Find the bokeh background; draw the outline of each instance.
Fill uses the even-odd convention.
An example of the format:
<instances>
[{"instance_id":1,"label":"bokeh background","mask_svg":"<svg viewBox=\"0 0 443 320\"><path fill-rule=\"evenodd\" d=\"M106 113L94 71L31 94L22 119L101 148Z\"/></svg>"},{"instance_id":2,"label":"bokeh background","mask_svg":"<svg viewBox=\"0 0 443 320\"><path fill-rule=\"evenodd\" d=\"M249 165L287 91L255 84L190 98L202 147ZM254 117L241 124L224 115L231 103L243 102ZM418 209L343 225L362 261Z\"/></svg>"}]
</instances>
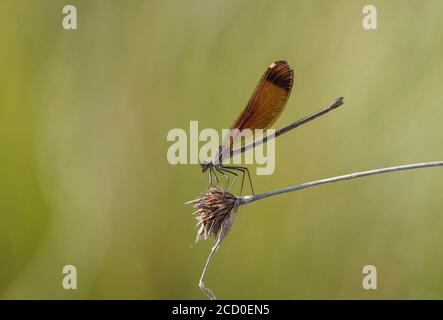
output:
<instances>
[{"instance_id":1,"label":"bokeh background","mask_svg":"<svg viewBox=\"0 0 443 320\"><path fill-rule=\"evenodd\" d=\"M201 128L228 128L242 109L265 68L274 60L286 59L296 71L295 86L287 107L275 127L280 127L321 108L340 95L346 98L344 107L278 139L276 146L276 172L270 176L253 176L255 189L260 192L339 174L401 164L443 159L443 41L442 1L264 1L141 0L121 1L25 1L1 0L0 11L0 297L4 299L52 298L81 299L195 299L206 298L196 284L213 241L194 243L196 231L193 209L183 203L200 195L208 181L196 165L169 165L165 155L170 144L165 137L171 128L189 129L189 120L198 120ZM433 168L371 177L327 185L263 200L241 208L231 231L212 263L205 283L221 298L319 299L328 298L443 298L443 168ZM62 28L63 5L75 4L78 11L78 30L68 32ZM378 268L378 290L362 290L362 266L370 264ZM367 3L377 6L378 30L369 31L362 29L363 8ZM62 289L63 265L76 265L78 273L78 290Z\"/></svg>"}]
</instances>

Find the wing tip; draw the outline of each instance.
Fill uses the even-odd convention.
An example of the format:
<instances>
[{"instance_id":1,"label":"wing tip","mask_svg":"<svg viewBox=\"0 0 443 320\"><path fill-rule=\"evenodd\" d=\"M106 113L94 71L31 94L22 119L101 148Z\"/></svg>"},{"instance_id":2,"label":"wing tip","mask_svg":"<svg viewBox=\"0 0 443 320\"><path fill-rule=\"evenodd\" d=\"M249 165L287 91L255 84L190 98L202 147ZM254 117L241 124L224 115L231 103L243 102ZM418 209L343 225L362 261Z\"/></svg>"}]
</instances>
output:
<instances>
[{"instance_id":1,"label":"wing tip","mask_svg":"<svg viewBox=\"0 0 443 320\"><path fill-rule=\"evenodd\" d=\"M290 66L287 61L283 60L279 60L272 63L269 67L267 78L266 80L270 81L275 85L290 92L293 84L294 74L293 70Z\"/></svg>"}]
</instances>

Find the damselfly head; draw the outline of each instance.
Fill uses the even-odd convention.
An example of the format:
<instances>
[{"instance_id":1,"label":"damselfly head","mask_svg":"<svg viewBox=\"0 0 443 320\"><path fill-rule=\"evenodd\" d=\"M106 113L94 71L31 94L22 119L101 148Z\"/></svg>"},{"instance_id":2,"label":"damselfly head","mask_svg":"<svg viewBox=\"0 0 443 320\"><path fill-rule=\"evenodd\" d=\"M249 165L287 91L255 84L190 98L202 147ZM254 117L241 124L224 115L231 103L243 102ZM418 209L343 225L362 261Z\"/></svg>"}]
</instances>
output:
<instances>
[{"instance_id":1,"label":"damselfly head","mask_svg":"<svg viewBox=\"0 0 443 320\"><path fill-rule=\"evenodd\" d=\"M207 171L212 164L210 161L201 161L200 164L201 170L203 173Z\"/></svg>"}]
</instances>

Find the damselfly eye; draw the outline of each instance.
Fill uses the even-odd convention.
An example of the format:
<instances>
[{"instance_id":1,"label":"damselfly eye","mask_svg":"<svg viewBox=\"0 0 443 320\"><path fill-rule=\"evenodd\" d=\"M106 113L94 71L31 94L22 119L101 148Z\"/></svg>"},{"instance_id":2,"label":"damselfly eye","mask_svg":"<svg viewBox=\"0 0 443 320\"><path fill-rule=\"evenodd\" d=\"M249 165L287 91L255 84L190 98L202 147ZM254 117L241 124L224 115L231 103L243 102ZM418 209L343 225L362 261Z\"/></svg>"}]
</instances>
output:
<instances>
[{"instance_id":1,"label":"damselfly eye","mask_svg":"<svg viewBox=\"0 0 443 320\"><path fill-rule=\"evenodd\" d=\"M209 163L205 161L204 161L200 163L201 170L203 173L207 171L209 167Z\"/></svg>"}]
</instances>

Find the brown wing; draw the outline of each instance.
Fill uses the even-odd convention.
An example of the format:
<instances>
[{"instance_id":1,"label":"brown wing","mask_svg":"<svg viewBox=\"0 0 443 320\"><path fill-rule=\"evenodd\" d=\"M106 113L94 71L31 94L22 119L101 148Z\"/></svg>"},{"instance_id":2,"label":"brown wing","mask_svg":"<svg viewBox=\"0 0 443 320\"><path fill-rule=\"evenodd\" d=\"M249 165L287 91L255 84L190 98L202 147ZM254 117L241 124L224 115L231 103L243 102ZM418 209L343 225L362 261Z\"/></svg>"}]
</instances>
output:
<instances>
[{"instance_id":1,"label":"brown wing","mask_svg":"<svg viewBox=\"0 0 443 320\"><path fill-rule=\"evenodd\" d=\"M261 78L258 84L244 109L236 120L231 128L231 133L225 139L222 146L220 146L218 156L219 160L230 156L228 150L232 150L233 146L241 142L236 138L241 130L248 129L266 129L272 126L281 114L285 106L290 94L292 88L294 76L294 72L286 61L281 60L275 62L270 65Z\"/></svg>"},{"instance_id":2,"label":"brown wing","mask_svg":"<svg viewBox=\"0 0 443 320\"><path fill-rule=\"evenodd\" d=\"M263 75L253 93L246 106L233 125L230 129L239 129L240 131L246 128L252 129L265 129L270 127L278 119L284 108L289 97L293 84L294 72L286 61L276 61L270 65Z\"/></svg>"}]
</instances>

